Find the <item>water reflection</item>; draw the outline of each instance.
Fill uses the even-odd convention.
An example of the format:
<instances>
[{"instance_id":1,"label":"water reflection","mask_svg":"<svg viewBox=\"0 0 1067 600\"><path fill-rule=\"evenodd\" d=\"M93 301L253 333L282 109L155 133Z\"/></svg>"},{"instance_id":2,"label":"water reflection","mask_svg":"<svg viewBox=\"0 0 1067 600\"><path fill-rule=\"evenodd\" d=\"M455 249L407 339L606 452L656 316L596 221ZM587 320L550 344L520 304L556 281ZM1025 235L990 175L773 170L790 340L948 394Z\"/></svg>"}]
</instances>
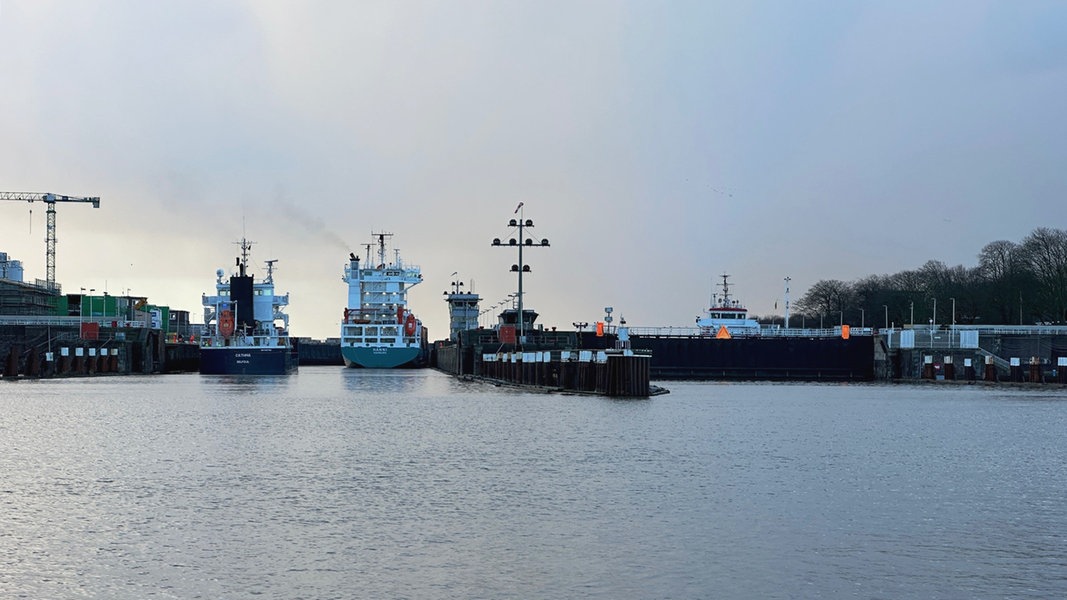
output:
<instances>
[{"instance_id":1,"label":"water reflection","mask_svg":"<svg viewBox=\"0 0 1067 600\"><path fill-rule=\"evenodd\" d=\"M451 379L443 374L434 371L406 369L379 369L341 368L340 373L345 391L361 395L389 396L399 394L407 395L432 393L446 389L440 385L443 379Z\"/></svg>"},{"instance_id":2,"label":"water reflection","mask_svg":"<svg viewBox=\"0 0 1067 600\"><path fill-rule=\"evenodd\" d=\"M467 598L940 597L1064 597L1067 517L1063 432L1067 425L1067 402L1048 402L1046 392L904 386L715 384L672 382L670 395L635 402L526 392L457 380L439 372L310 367L287 377L161 376L3 384L0 411L0 596L36 598L351 597Z\"/></svg>"},{"instance_id":3,"label":"water reflection","mask_svg":"<svg viewBox=\"0 0 1067 600\"><path fill-rule=\"evenodd\" d=\"M295 373L287 375L199 375L200 384L213 392L222 391L239 395L246 395L267 392L274 393L288 388L295 385L293 378L299 376Z\"/></svg>"}]
</instances>

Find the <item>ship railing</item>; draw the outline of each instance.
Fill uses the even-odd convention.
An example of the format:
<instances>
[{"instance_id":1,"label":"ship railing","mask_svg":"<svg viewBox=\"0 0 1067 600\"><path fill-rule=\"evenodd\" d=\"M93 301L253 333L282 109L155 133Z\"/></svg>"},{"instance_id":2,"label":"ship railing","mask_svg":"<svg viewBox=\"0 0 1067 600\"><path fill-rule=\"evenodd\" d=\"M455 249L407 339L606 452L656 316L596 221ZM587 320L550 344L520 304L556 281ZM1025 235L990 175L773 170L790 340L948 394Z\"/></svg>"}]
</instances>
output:
<instances>
[{"instance_id":1,"label":"ship railing","mask_svg":"<svg viewBox=\"0 0 1067 600\"><path fill-rule=\"evenodd\" d=\"M783 338L842 337L842 327L824 328L802 328L764 327L759 329L753 328L730 331L730 338ZM717 335L717 329L713 328L691 327L630 327L629 331L631 335L642 337L689 337L712 338ZM876 334L876 330L872 328L850 327L849 336L871 336Z\"/></svg>"},{"instance_id":2,"label":"ship railing","mask_svg":"<svg viewBox=\"0 0 1067 600\"><path fill-rule=\"evenodd\" d=\"M242 336L239 335L230 337L231 343L244 346L265 347L289 347L291 344L288 336L282 336L252 335ZM225 339L220 336L210 335L209 333L205 333L200 336L198 341L201 347L218 347L225 346Z\"/></svg>"},{"instance_id":3,"label":"ship railing","mask_svg":"<svg viewBox=\"0 0 1067 600\"><path fill-rule=\"evenodd\" d=\"M403 268L399 268L394 265L388 265L383 268L369 268L361 269L360 272L364 281L383 281L392 280L398 277L408 280L414 280L421 281L421 267L404 264Z\"/></svg>"},{"instance_id":4,"label":"ship railing","mask_svg":"<svg viewBox=\"0 0 1067 600\"><path fill-rule=\"evenodd\" d=\"M34 326L43 325L76 327L83 323L96 323L104 327L129 328L144 328L147 322L121 319L107 316L68 316L64 317L56 316L0 316L0 325L27 325Z\"/></svg>"},{"instance_id":5,"label":"ship railing","mask_svg":"<svg viewBox=\"0 0 1067 600\"><path fill-rule=\"evenodd\" d=\"M389 324L383 322L392 319L392 323L396 321L395 316L396 312L395 309L391 310L375 309L364 309L348 309L348 318L345 324L366 324L370 323L381 324Z\"/></svg>"}]
</instances>

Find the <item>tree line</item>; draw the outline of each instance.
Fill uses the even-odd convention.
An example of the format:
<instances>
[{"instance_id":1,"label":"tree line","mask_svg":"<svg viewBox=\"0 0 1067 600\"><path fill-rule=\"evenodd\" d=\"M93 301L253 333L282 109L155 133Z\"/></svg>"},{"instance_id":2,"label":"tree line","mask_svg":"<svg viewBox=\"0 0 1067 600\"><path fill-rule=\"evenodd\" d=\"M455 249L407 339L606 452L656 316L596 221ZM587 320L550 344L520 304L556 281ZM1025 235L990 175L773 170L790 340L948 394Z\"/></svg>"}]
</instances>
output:
<instances>
[{"instance_id":1,"label":"tree line","mask_svg":"<svg viewBox=\"0 0 1067 600\"><path fill-rule=\"evenodd\" d=\"M871 275L855 281L819 280L792 307L789 326L834 326L840 323L878 327L917 324L1024 324L1067 323L1067 230L1041 227L1036 229L1018 243L1002 240L986 244L977 256L979 264L969 268L962 265L948 267L942 261L930 260L920 268L889 275Z\"/></svg>"}]
</instances>

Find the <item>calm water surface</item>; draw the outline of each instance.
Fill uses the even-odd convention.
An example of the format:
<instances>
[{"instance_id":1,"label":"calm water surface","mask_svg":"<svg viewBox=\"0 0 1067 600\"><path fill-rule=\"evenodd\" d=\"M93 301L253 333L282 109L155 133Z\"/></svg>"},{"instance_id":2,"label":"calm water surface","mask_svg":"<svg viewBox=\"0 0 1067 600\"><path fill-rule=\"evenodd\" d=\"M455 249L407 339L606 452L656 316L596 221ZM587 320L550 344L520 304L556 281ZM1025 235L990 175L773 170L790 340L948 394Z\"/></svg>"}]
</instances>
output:
<instances>
[{"instance_id":1,"label":"calm water surface","mask_svg":"<svg viewBox=\"0 0 1067 600\"><path fill-rule=\"evenodd\" d=\"M1067 395L1063 391L931 386L669 383L670 395L638 401L521 393L457 381L434 371L368 371L312 366L289 378L235 379L189 375L0 383L0 598L747 598L1050 598L1067 596Z\"/></svg>"}]
</instances>

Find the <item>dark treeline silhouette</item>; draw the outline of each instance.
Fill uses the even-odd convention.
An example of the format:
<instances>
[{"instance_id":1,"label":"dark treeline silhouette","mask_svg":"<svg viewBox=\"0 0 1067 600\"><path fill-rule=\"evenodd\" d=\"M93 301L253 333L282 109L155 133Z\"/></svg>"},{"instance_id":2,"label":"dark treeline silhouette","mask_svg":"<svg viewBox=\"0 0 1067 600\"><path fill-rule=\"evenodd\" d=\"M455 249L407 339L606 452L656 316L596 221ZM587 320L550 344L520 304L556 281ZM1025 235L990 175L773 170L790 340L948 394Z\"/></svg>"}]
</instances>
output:
<instances>
[{"instance_id":1,"label":"dark treeline silhouette","mask_svg":"<svg viewBox=\"0 0 1067 600\"><path fill-rule=\"evenodd\" d=\"M960 265L950 268L940 261L932 260L915 270L909 270L890 275L873 275L851 282L824 280L816 282L794 305L795 310L790 318L790 326L835 326L841 323L878 327L917 324L1048 324L1067 324L1067 231L1042 227L1035 230L1019 243L1002 240L989 243L978 253L978 265L970 268Z\"/></svg>"}]
</instances>

